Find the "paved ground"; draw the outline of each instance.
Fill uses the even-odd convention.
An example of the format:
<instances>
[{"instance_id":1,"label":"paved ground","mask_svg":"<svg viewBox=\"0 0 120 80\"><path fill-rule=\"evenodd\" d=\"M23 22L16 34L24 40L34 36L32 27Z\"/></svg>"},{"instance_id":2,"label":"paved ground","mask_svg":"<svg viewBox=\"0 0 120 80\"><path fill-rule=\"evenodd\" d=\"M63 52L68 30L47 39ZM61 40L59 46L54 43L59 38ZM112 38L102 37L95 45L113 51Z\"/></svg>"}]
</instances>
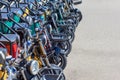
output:
<instances>
[{"instance_id":1,"label":"paved ground","mask_svg":"<svg viewBox=\"0 0 120 80\"><path fill-rule=\"evenodd\" d=\"M120 0L83 0L83 1L82 5L76 6L77 7L82 11L83 15L83 19L78 28L77 28L75 41L73 43L73 48L71 53L68 58L68 64L66 70L65 68L65 72L67 80L120 80Z\"/></svg>"}]
</instances>

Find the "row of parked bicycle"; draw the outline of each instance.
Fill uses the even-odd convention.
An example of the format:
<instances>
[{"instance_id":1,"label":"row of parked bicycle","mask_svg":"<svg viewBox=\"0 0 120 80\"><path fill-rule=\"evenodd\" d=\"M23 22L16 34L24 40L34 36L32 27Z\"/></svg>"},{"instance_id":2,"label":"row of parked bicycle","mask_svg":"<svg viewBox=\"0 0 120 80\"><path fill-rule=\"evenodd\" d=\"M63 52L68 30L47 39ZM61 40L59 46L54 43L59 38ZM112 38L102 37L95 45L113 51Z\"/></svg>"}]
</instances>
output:
<instances>
[{"instance_id":1,"label":"row of parked bicycle","mask_svg":"<svg viewBox=\"0 0 120 80\"><path fill-rule=\"evenodd\" d=\"M72 43L75 37L75 30L82 18L82 16L81 11L76 8L74 8L74 4L80 4L81 2L82 1L64 0L0 0L0 80L66 80L65 76L63 72L67 64L67 57L71 51L72 47Z\"/></svg>"}]
</instances>

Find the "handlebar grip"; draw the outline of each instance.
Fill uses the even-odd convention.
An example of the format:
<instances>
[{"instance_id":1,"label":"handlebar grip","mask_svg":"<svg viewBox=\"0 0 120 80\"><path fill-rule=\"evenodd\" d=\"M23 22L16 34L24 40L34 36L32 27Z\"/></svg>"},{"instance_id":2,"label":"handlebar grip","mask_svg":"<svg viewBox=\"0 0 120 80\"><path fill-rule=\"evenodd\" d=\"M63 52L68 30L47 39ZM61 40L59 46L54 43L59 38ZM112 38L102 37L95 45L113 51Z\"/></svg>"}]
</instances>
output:
<instances>
[{"instance_id":1,"label":"handlebar grip","mask_svg":"<svg viewBox=\"0 0 120 80\"><path fill-rule=\"evenodd\" d=\"M74 5L77 5L82 3L82 0L76 1L78 0L73 0Z\"/></svg>"}]
</instances>

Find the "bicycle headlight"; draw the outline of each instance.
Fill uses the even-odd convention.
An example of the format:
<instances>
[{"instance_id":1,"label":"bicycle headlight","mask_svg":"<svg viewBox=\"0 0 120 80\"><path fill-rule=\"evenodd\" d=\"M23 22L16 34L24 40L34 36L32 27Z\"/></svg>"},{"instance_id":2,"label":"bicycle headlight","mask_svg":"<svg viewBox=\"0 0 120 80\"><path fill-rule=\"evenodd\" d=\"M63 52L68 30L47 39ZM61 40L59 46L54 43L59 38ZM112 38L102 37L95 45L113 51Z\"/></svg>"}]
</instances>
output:
<instances>
[{"instance_id":1,"label":"bicycle headlight","mask_svg":"<svg viewBox=\"0 0 120 80\"><path fill-rule=\"evenodd\" d=\"M29 25L32 25L33 24L33 20L32 20L31 16L26 16L26 20Z\"/></svg>"},{"instance_id":2,"label":"bicycle headlight","mask_svg":"<svg viewBox=\"0 0 120 80\"><path fill-rule=\"evenodd\" d=\"M34 60L30 61L30 63L28 64L28 68L30 72L32 75L36 75L39 71L39 63L35 60Z\"/></svg>"}]
</instances>

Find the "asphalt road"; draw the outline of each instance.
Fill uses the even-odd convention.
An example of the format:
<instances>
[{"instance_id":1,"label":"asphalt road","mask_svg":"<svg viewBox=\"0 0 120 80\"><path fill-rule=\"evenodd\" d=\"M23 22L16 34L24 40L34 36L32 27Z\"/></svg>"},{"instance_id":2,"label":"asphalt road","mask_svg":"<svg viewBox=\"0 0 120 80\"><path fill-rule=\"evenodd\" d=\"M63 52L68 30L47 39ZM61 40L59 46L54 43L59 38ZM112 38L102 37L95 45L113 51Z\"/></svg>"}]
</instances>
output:
<instances>
[{"instance_id":1,"label":"asphalt road","mask_svg":"<svg viewBox=\"0 0 120 80\"><path fill-rule=\"evenodd\" d=\"M120 0L83 0L83 1L82 5L75 6L78 8L82 11L83 15L83 19L79 25L76 31L76 36L74 41L72 45L73 45L72 51L68 57L68 62L67 66L65 70L66 80L120 80Z\"/></svg>"}]
</instances>

